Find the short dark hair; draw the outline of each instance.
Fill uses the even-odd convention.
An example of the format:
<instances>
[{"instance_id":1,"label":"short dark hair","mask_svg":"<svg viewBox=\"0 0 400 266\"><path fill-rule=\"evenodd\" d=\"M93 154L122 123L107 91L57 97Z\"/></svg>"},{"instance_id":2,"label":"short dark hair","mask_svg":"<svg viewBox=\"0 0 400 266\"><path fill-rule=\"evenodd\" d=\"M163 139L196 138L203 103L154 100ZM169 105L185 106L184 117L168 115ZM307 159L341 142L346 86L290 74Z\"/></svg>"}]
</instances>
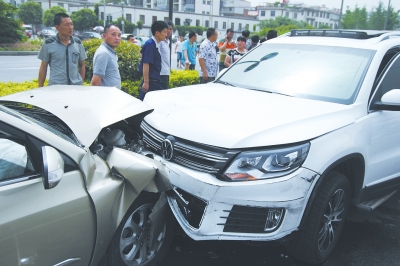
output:
<instances>
[{"instance_id":1,"label":"short dark hair","mask_svg":"<svg viewBox=\"0 0 400 266\"><path fill-rule=\"evenodd\" d=\"M117 27L119 27L113 24L109 24L104 27L104 32L103 33L107 34L108 31L112 26Z\"/></svg>"},{"instance_id":2,"label":"short dark hair","mask_svg":"<svg viewBox=\"0 0 400 266\"><path fill-rule=\"evenodd\" d=\"M264 37L260 39L260 43L262 43L266 41L267 39L268 38Z\"/></svg>"},{"instance_id":3,"label":"short dark hair","mask_svg":"<svg viewBox=\"0 0 400 266\"><path fill-rule=\"evenodd\" d=\"M167 28L170 26L172 26L173 29L174 25L170 20L166 20L168 21L164 21L167 23L168 27Z\"/></svg>"},{"instance_id":4,"label":"short dark hair","mask_svg":"<svg viewBox=\"0 0 400 266\"><path fill-rule=\"evenodd\" d=\"M193 37L194 36L196 36L196 33L194 31L190 31L188 35L188 37L189 39Z\"/></svg>"},{"instance_id":5,"label":"short dark hair","mask_svg":"<svg viewBox=\"0 0 400 266\"><path fill-rule=\"evenodd\" d=\"M258 35L253 35L251 38L252 43L258 43L260 39Z\"/></svg>"},{"instance_id":6,"label":"short dark hair","mask_svg":"<svg viewBox=\"0 0 400 266\"><path fill-rule=\"evenodd\" d=\"M152 23L151 27L151 31L153 35L154 36L157 31L160 32L161 32L165 29L168 29L168 24L166 22L162 21L156 21Z\"/></svg>"},{"instance_id":7,"label":"short dark hair","mask_svg":"<svg viewBox=\"0 0 400 266\"><path fill-rule=\"evenodd\" d=\"M66 13L59 13L55 15L54 20L54 25L59 25L61 24L62 18L69 18L69 14L68 16Z\"/></svg>"},{"instance_id":8,"label":"short dark hair","mask_svg":"<svg viewBox=\"0 0 400 266\"><path fill-rule=\"evenodd\" d=\"M233 29L229 28L226 30L226 34L228 34L230 32L234 33Z\"/></svg>"},{"instance_id":9,"label":"short dark hair","mask_svg":"<svg viewBox=\"0 0 400 266\"><path fill-rule=\"evenodd\" d=\"M131 37L133 37L133 35L128 35L127 38L127 40L130 40Z\"/></svg>"},{"instance_id":10,"label":"short dark hair","mask_svg":"<svg viewBox=\"0 0 400 266\"><path fill-rule=\"evenodd\" d=\"M250 35L250 31L248 30L243 30L242 32L242 36L246 37L247 39Z\"/></svg>"},{"instance_id":11,"label":"short dark hair","mask_svg":"<svg viewBox=\"0 0 400 266\"><path fill-rule=\"evenodd\" d=\"M216 30L214 29L216 28L208 28L206 34L207 38L209 38L214 35Z\"/></svg>"},{"instance_id":12,"label":"short dark hair","mask_svg":"<svg viewBox=\"0 0 400 266\"><path fill-rule=\"evenodd\" d=\"M267 40L269 40L277 37L278 35L276 30L269 30L267 34Z\"/></svg>"},{"instance_id":13,"label":"short dark hair","mask_svg":"<svg viewBox=\"0 0 400 266\"><path fill-rule=\"evenodd\" d=\"M246 42L246 38L243 36L239 36L238 38L237 36L237 41L242 41Z\"/></svg>"}]
</instances>

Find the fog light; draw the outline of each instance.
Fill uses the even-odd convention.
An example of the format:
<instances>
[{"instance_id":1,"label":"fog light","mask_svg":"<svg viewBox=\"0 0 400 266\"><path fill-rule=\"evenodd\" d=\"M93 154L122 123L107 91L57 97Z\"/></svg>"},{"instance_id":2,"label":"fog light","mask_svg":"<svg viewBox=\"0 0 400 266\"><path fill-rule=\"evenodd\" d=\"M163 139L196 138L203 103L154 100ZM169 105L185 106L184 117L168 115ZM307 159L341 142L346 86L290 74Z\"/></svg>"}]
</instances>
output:
<instances>
[{"instance_id":1,"label":"fog light","mask_svg":"<svg viewBox=\"0 0 400 266\"><path fill-rule=\"evenodd\" d=\"M269 209L267 219L265 225L264 231L267 232L273 231L280 225L282 220L283 220L284 214L284 209L282 208L278 209Z\"/></svg>"}]
</instances>

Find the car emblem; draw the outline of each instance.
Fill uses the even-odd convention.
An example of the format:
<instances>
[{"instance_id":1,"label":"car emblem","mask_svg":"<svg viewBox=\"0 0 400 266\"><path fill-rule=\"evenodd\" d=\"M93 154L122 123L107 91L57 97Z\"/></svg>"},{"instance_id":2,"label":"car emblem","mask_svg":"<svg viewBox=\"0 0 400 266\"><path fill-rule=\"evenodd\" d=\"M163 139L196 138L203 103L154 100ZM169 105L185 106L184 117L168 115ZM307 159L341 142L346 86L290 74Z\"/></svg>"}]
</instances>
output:
<instances>
[{"instance_id":1,"label":"car emblem","mask_svg":"<svg viewBox=\"0 0 400 266\"><path fill-rule=\"evenodd\" d=\"M174 151L174 147L175 139L173 136L168 136L162 141L161 146L161 153L163 158L168 161L172 159Z\"/></svg>"}]
</instances>

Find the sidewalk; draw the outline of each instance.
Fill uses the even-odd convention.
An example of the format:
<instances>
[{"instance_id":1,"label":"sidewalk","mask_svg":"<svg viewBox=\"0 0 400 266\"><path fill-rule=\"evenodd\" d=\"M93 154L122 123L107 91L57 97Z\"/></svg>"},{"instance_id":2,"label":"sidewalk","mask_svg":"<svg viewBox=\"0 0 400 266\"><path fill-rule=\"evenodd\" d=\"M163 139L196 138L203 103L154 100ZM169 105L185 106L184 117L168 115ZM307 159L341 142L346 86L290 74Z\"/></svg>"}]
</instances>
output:
<instances>
[{"instance_id":1,"label":"sidewalk","mask_svg":"<svg viewBox=\"0 0 400 266\"><path fill-rule=\"evenodd\" d=\"M38 55L39 51L0 51L0 56L15 56L32 55Z\"/></svg>"}]
</instances>

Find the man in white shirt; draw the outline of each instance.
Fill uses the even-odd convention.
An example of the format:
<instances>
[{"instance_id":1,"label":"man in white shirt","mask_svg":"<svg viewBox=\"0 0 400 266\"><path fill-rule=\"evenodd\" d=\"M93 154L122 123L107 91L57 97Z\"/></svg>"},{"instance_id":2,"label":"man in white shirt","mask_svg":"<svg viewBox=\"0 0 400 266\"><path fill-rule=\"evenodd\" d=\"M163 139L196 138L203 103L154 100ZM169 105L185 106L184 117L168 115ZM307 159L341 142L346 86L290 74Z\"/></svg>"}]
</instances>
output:
<instances>
[{"instance_id":1,"label":"man in white shirt","mask_svg":"<svg viewBox=\"0 0 400 266\"><path fill-rule=\"evenodd\" d=\"M176 54L177 52L177 66L178 68L182 68L183 65L181 61L182 61L183 58L182 53L182 48L183 40L184 40L183 36L180 36L177 41L176 43L175 52Z\"/></svg>"}]
</instances>

